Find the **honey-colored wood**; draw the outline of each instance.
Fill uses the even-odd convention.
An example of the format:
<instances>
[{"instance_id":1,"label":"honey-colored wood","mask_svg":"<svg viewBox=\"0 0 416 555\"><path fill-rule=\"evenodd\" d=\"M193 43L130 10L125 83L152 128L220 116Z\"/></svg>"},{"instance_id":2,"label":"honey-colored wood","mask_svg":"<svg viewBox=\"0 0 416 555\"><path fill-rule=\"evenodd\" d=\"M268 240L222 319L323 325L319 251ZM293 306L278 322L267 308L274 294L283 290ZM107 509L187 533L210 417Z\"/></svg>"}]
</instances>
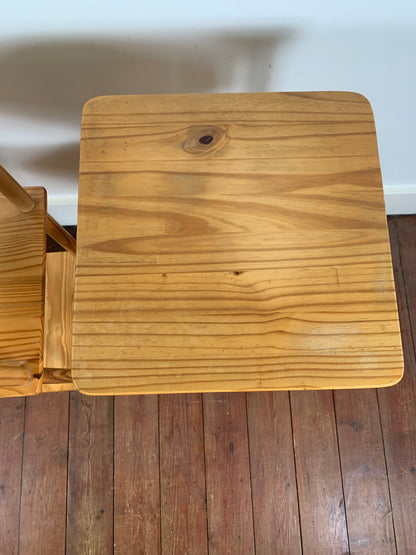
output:
<instances>
[{"instance_id":1,"label":"honey-colored wood","mask_svg":"<svg viewBox=\"0 0 416 555\"><path fill-rule=\"evenodd\" d=\"M24 188L6 171L4 167L0 165L0 192L22 212L29 212L34 209L36 202Z\"/></svg>"},{"instance_id":2,"label":"honey-colored wood","mask_svg":"<svg viewBox=\"0 0 416 555\"><path fill-rule=\"evenodd\" d=\"M75 263L74 258L68 252L54 252L47 254L45 300L45 341L44 366L49 368L64 369L71 368L72 330L72 310L74 285Z\"/></svg>"},{"instance_id":3,"label":"honey-colored wood","mask_svg":"<svg viewBox=\"0 0 416 555\"><path fill-rule=\"evenodd\" d=\"M76 242L74 238L48 213L47 220L47 234L55 240L56 242L73 255L75 255L76 251Z\"/></svg>"},{"instance_id":4,"label":"honey-colored wood","mask_svg":"<svg viewBox=\"0 0 416 555\"><path fill-rule=\"evenodd\" d=\"M75 389L71 376L72 323L75 264L75 258L67 252L47 253L46 266L45 307L44 340L44 374L41 388L43 392L67 390Z\"/></svg>"},{"instance_id":5,"label":"honey-colored wood","mask_svg":"<svg viewBox=\"0 0 416 555\"><path fill-rule=\"evenodd\" d=\"M83 114L80 175L77 268L75 291L73 379L83 393L94 394L380 387L394 384L402 377L403 361L374 122L370 105L360 94L329 93L286 93L101 97L88 101Z\"/></svg>"},{"instance_id":6,"label":"honey-colored wood","mask_svg":"<svg viewBox=\"0 0 416 555\"><path fill-rule=\"evenodd\" d=\"M41 390L42 393L65 391L72 391L76 389L74 383L72 379L71 369L56 369L44 368Z\"/></svg>"},{"instance_id":7,"label":"honey-colored wood","mask_svg":"<svg viewBox=\"0 0 416 555\"><path fill-rule=\"evenodd\" d=\"M44 301L44 283L46 240L46 191L42 188L27 188L27 192L35 202L34 210L26 213L22 212L4 197L0 195L0 396L32 395L40 391L42 374Z\"/></svg>"}]
</instances>

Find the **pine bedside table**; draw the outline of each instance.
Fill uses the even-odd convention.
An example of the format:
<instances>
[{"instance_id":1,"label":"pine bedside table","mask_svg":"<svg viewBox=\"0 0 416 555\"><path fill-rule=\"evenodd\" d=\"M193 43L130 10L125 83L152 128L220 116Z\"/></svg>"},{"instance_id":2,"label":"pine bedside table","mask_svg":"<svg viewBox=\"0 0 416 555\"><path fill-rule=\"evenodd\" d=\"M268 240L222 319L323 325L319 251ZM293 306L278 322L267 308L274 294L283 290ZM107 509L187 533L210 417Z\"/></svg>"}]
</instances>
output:
<instances>
[{"instance_id":1,"label":"pine bedside table","mask_svg":"<svg viewBox=\"0 0 416 555\"><path fill-rule=\"evenodd\" d=\"M73 337L73 380L82 393L95 395L112 394L386 387L399 381L403 372L401 341L374 121L369 102L359 94L344 92L316 92L312 93L282 93L120 96L99 97L89 101L83 110L80 172L78 238Z\"/></svg>"}]
</instances>

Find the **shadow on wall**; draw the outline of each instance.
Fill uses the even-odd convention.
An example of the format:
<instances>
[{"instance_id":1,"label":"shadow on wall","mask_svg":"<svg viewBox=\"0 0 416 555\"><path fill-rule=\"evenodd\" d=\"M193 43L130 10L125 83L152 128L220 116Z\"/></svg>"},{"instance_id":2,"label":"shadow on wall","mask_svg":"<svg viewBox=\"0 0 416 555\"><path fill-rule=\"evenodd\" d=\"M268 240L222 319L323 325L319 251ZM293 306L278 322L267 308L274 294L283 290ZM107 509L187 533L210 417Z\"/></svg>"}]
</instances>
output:
<instances>
[{"instance_id":1,"label":"shadow on wall","mask_svg":"<svg viewBox=\"0 0 416 555\"><path fill-rule=\"evenodd\" d=\"M266 91L272 73L276 72L276 57L281 45L293 37L293 32L287 28L254 32L188 35L165 37L162 41L128 37L122 38L58 39L28 42L2 46L0 53L0 73L2 80L0 91L0 114L6 115L12 128L14 118L23 119L38 127L33 148L19 146L19 140L13 147L13 158L18 158L25 171L77 180L79 140L51 147L51 139L43 125L48 123L71 128L75 138L79 133L81 113L84 103L94 96L118 94L141 94ZM0 136L0 146L10 147L7 143L7 129L4 136ZM6 166L8 160L1 160Z\"/></svg>"}]
</instances>

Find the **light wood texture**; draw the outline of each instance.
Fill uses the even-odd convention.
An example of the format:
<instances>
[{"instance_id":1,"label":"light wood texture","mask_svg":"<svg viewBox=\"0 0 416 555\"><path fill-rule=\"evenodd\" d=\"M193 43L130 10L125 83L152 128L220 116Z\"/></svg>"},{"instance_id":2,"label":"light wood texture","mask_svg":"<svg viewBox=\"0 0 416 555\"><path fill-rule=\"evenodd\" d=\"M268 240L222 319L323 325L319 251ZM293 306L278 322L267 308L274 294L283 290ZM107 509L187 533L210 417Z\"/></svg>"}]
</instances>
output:
<instances>
[{"instance_id":1,"label":"light wood texture","mask_svg":"<svg viewBox=\"0 0 416 555\"><path fill-rule=\"evenodd\" d=\"M55 555L65 553L66 496L67 484L68 430L68 393L59 393L27 398L22 474L22 484L20 510L20 530L19 555Z\"/></svg>"},{"instance_id":2,"label":"light wood texture","mask_svg":"<svg viewBox=\"0 0 416 555\"><path fill-rule=\"evenodd\" d=\"M47 219L47 234L51 237L60 245L73 255L75 255L76 251L76 241L52 216L48 214Z\"/></svg>"},{"instance_id":3,"label":"light wood texture","mask_svg":"<svg viewBox=\"0 0 416 555\"><path fill-rule=\"evenodd\" d=\"M44 283L46 240L46 191L42 188L28 188L27 191L37 204L31 212L23 213L4 197L0 195L0 396L31 395L39 392L41 384L43 349Z\"/></svg>"},{"instance_id":4,"label":"light wood texture","mask_svg":"<svg viewBox=\"0 0 416 555\"><path fill-rule=\"evenodd\" d=\"M348 536L342 478L340 466L333 398L333 393L329 391L318 391L314 392L290 392L296 467L303 553L349 553Z\"/></svg>"},{"instance_id":5,"label":"light wood texture","mask_svg":"<svg viewBox=\"0 0 416 555\"><path fill-rule=\"evenodd\" d=\"M201 555L208 553L207 536L206 492L205 479L203 418L202 411L202 396L197 394L187 394L183 395L161 395L159 399L160 461L161 521L161 553L193 554L197 553Z\"/></svg>"},{"instance_id":6,"label":"light wood texture","mask_svg":"<svg viewBox=\"0 0 416 555\"><path fill-rule=\"evenodd\" d=\"M100 97L87 102L83 114L80 175L77 268L75 295L73 379L80 391L90 394L299 389L356 388L394 385L402 376L403 362L374 122L370 104L360 95L352 93L266 93L251 94Z\"/></svg>"},{"instance_id":7,"label":"light wood texture","mask_svg":"<svg viewBox=\"0 0 416 555\"><path fill-rule=\"evenodd\" d=\"M158 396L115 396L114 402L114 555L160 554L160 506L158 400Z\"/></svg>"},{"instance_id":8,"label":"light wood texture","mask_svg":"<svg viewBox=\"0 0 416 555\"><path fill-rule=\"evenodd\" d=\"M44 325L45 333L44 366L48 368L63 369L71 369L72 329L72 311L74 286L75 264L74 257L66 252L47 253L45 296L45 321Z\"/></svg>"},{"instance_id":9,"label":"light wood texture","mask_svg":"<svg viewBox=\"0 0 416 555\"><path fill-rule=\"evenodd\" d=\"M35 208L36 202L24 188L0 165L0 191L20 212L29 212Z\"/></svg>"},{"instance_id":10,"label":"light wood texture","mask_svg":"<svg viewBox=\"0 0 416 555\"><path fill-rule=\"evenodd\" d=\"M247 409L250 457L251 480L256 551L263 554L289 553L294 555L301 553L300 529L292 434L289 394L285 392L247 392Z\"/></svg>"},{"instance_id":11,"label":"light wood texture","mask_svg":"<svg viewBox=\"0 0 416 555\"><path fill-rule=\"evenodd\" d=\"M44 372L42 384L42 392L68 390L75 389L71 376L73 296L74 288L75 258L67 252L47 253L46 264L45 307L44 338Z\"/></svg>"},{"instance_id":12,"label":"light wood texture","mask_svg":"<svg viewBox=\"0 0 416 555\"><path fill-rule=\"evenodd\" d=\"M55 392L64 391L72 391L76 389L75 385L72 379L72 374L71 369L56 369L44 368L42 379L41 393Z\"/></svg>"},{"instance_id":13,"label":"light wood texture","mask_svg":"<svg viewBox=\"0 0 416 555\"><path fill-rule=\"evenodd\" d=\"M247 423L246 402L244 393L211 393L203 395L206 475L208 541L208 552L212 555L220 555L224 553L255 554L253 520Z\"/></svg>"},{"instance_id":14,"label":"light wood texture","mask_svg":"<svg viewBox=\"0 0 416 555\"><path fill-rule=\"evenodd\" d=\"M112 554L114 549L113 532L113 398L89 398L81 395L77 392L70 392L69 448L68 469L68 488L66 542L66 554Z\"/></svg>"}]
</instances>

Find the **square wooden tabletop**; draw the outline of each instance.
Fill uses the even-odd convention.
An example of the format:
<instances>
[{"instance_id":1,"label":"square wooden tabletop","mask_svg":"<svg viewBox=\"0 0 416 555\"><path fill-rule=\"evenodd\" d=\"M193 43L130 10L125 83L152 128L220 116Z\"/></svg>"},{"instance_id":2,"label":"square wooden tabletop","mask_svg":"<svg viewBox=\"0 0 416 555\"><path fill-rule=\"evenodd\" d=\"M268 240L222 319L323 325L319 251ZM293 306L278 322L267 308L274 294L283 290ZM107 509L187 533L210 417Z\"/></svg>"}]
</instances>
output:
<instances>
[{"instance_id":1,"label":"square wooden tabletop","mask_svg":"<svg viewBox=\"0 0 416 555\"><path fill-rule=\"evenodd\" d=\"M403 370L402 350L374 121L370 105L362 95L345 92L111 96L91 99L84 108L82 123L77 256L73 337L73 380L81 392L94 395L144 393L353 388L390 386L400 380Z\"/></svg>"}]
</instances>

